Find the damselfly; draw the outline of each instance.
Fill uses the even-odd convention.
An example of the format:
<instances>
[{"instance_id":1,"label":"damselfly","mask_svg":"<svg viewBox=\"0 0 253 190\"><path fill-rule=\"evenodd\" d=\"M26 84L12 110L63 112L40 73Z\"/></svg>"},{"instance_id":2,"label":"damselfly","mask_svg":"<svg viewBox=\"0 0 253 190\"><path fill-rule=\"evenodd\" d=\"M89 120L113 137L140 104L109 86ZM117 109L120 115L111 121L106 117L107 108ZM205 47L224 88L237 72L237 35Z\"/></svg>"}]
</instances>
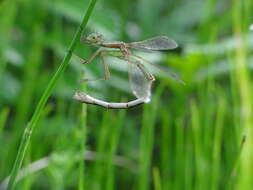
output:
<instances>
[{"instance_id":1,"label":"damselfly","mask_svg":"<svg viewBox=\"0 0 253 190\"><path fill-rule=\"evenodd\" d=\"M142 57L135 54L130 50L130 48L142 50L149 50L154 51L165 50L169 50L177 48L177 44L174 40L170 39L166 36L159 36L147 39L142 41L129 43L124 42L120 41L109 42L104 40L102 35L99 33L92 33L86 37L82 36L81 39L81 43L94 45L100 47L87 61L77 56L82 63L87 64L91 63L97 56L101 56L101 61L104 67L104 77L95 79L84 79L87 81L106 80L110 78L110 73L108 65L105 60L105 56L111 56L116 57L127 62L128 64L130 85L134 94L137 98L150 97L150 91L151 85L155 78L145 67L143 64L150 64L156 67L156 66ZM168 74L168 76L173 78L182 83L184 82L179 79L176 75L167 71L163 71Z\"/></svg>"}]
</instances>

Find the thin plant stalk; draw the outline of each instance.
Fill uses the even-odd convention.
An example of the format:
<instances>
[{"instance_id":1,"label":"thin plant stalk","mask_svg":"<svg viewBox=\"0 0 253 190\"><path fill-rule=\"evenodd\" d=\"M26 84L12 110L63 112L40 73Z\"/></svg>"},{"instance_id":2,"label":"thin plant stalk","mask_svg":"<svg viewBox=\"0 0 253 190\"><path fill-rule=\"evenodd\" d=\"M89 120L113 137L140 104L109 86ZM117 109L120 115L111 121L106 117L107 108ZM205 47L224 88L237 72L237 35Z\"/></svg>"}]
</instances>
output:
<instances>
[{"instance_id":1,"label":"thin plant stalk","mask_svg":"<svg viewBox=\"0 0 253 190\"><path fill-rule=\"evenodd\" d=\"M56 84L61 75L64 71L67 66L68 66L72 53L76 46L79 41L81 34L83 30L86 26L93 10L97 1L98 0L91 0L91 1L88 8L86 13L75 35L65 56L62 62L54 75L49 83L40 100L32 117L30 121L27 125L23 134L16 158L11 174L7 189L12 190L14 187L17 176L20 169L29 144L32 133L40 117L44 107Z\"/></svg>"}]
</instances>

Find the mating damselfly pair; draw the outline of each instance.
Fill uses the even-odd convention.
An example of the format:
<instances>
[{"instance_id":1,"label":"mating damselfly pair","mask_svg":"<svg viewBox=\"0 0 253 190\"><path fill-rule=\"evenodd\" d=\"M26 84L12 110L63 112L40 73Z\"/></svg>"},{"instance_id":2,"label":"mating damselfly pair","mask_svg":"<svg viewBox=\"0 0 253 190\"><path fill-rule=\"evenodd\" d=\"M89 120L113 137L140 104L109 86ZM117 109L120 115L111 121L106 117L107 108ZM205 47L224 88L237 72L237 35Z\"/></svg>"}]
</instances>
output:
<instances>
[{"instance_id":1,"label":"mating damselfly pair","mask_svg":"<svg viewBox=\"0 0 253 190\"><path fill-rule=\"evenodd\" d=\"M149 102L151 97L151 87L155 77L146 69L144 65L147 64L157 67L153 64L142 57L134 53L131 49L145 50L152 51L169 50L174 49L178 47L177 43L174 40L170 39L166 36L159 36L151 38L141 41L128 43L120 41L110 42L104 40L103 36L99 33L92 33L86 37L84 36L81 37L81 43L99 46L99 48L89 59L85 60L78 56L75 56L84 64L90 64L98 56L100 56L102 64L104 68L104 77L95 79L85 79L84 81L106 80L110 78L110 74L109 67L105 59L105 56L110 56L115 57L124 61L128 63L129 82L133 93L137 99L133 101L125 103L112 103L99 100L80 92L78 92L74 95L74 99L78 100L85 103L98 105L109 108L126 108L135 106L140 104ZM184 82L179 79L176 75L167 71L166 72L160 69L161 71L166 73L170 77L182 83Z\"/></svg>"}]
</instances>

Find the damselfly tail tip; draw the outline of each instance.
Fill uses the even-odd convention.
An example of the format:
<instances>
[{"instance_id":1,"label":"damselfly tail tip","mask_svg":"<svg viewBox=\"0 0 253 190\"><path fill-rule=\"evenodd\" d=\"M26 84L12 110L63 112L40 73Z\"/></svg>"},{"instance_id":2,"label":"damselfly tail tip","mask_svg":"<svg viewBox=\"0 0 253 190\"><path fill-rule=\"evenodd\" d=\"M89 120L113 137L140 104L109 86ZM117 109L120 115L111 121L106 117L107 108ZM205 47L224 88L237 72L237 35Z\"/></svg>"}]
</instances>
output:
<instances>
[{"instance_id":1,"label":"damselfly tail tip","mask_svg":"<svg viewBox=\"0 0 253 190\"><path fill-rule=\"evenodd\" d=\"M249 29L252 31L253 31L253 24L251 24Z\"/></svg>"},{"instance_id":2,"label":"damselfly tail tip","mask_svg":"<svg viewBox=\"0 0 253 190\"><path fill-rule=\"evenodd\" d=\"M144 103L149 103L151 100L150 95L148 98L147 96L144 100Z\"/></svg>"},{"instance_id":3,"label":"damselfly tail tip","mask_svg":"<svg viewBox=\"0 0 253 190\"><path fill-rule=\"evenodd\" d=\"M179 47L178 43L174 40L173 39L174 44L175 48L174 46L175 49Z\"/></svg>"}]
</instances>

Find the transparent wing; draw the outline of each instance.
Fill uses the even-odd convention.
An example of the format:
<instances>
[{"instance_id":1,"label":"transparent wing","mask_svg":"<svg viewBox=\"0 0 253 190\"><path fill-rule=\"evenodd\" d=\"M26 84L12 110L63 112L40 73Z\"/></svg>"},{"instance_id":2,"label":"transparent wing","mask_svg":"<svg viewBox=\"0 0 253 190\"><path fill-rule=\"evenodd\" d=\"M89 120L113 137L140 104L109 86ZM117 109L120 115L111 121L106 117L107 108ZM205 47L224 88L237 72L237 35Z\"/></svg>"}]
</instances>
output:
<instances>
[{"instance_id":1,"label":"transparent wing","mask_svg":"<svg viewBox=\"0 0 253 190\"><path fill-rule=\"evenodd\" d=\"M140 56L133 54L131 56L139 59L146 63L150 66L169 77L175 80L184 85L185 85L184 81L174 73L168 70L169 69L162 68L157 65L154 64Z\"/></svg>"},{"instance_id":2,"label":"transparent wing","mask_svg":"<svg viewBox=\"0 0 253 190\"><path fill-rule=\"evenodd\" d=\"M130 85L134 95L138 98L149 97L150 97L151 93L151 89L152 81L151 79L150 81L144 72L146 72L142 66L134 64L135 63L128 63L129 69L129 77ZM148 75L148 72L147 73Z\"/></svg>"},{"instance_id":3,"label":"transparent wing","mask_svg":"<svg viewBox=\"0 0 253 190\"><path fill-rule=\"evenodd\" d=\"M167 36L157 36L159 37L154 37L143 41L137 42L129 43L129 46L133 48L145 50L167 50L174 49L178 47L177 43L173 40L168 38Z\"/></svg>"}]
</instances>

